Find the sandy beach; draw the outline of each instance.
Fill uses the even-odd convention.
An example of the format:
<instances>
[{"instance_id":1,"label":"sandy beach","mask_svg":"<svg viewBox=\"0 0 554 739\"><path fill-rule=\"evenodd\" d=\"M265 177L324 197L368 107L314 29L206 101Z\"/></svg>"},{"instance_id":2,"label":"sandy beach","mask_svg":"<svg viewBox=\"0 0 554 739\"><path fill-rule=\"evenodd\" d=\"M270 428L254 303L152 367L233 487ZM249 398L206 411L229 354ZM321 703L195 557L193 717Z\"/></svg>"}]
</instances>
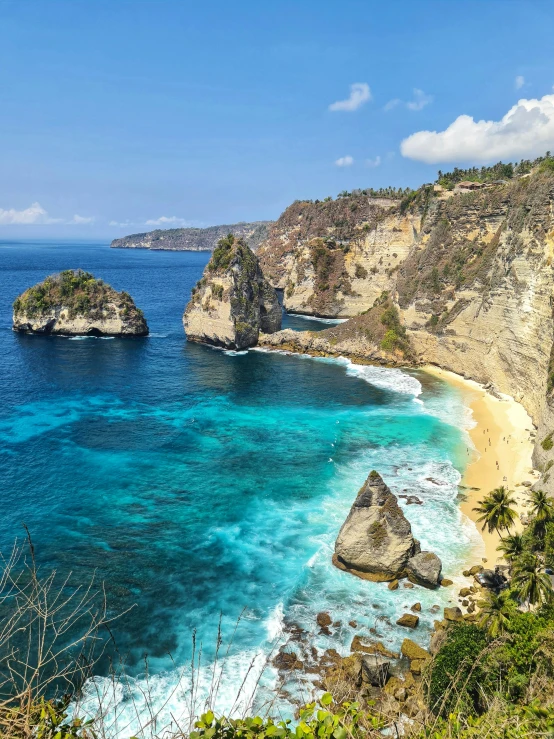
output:
<instances>
[{"instance_id":1,"label":"sandy beach","mask_svg":"<svg viewBox=\"0 0 554 739\"><path fill-rule=\"evenodd\" d=\"M532 458L533 441L531 435L534 428L530 417L522 405L509 396L503 396L499 399L491 395L479 384L454 373L431 366L426 366L425 371L459 388L465 396L465 402L471 410L475 426L468 432L477 452L470 449L470 460L461 483L466 497L461 504L461 511L475 522L479 514L472 510L487 493L501 485L507 486L515 494L518 515L525 515L529 489L521 483L528 482L534 483L540 475L533 469ZM500 540L498 534L481 531L481 524L476 524L483 537L487 566L491 567L502 558L496 550ZM515 528L521 529L519 518Z\"/></svg>"}]
</instances>

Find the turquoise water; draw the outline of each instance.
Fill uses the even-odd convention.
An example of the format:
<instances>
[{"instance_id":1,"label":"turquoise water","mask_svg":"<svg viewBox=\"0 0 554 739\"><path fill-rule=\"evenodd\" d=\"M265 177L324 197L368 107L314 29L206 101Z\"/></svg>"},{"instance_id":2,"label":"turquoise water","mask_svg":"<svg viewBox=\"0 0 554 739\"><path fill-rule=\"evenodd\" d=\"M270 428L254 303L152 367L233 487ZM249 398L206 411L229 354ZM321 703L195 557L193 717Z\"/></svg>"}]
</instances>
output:
<instances>
[{"instance_id":1,"label":"turquoise water","mask_svg":"<svg viewBox=\"0 0 554 739\"><path fill-rule=\"evenodd\" d=\"M330 562L335 537L368 471L377 469L395 493L416 493L425 503L404 509L419 540L442 557L445 575L453 574L476 540L476 530L464 522L456 504L458 476L466 459L466 412L457 390L422 373L356 366L350 363L255 351L228 353L185 342L180 315L207 260L207 254L111 250L104 244L0 244L0 482L3 503L0 524L0 547L7 552L25 522L31 531L40 565L85 582L94 574L104 582L111 613L127 612L113 627L119 653L126 656L127 687L117 686L110 713L122 732L145 702L140 688L148 684L152 703L162 712L161 723L187 713L193 631L202 647L200 698L208 688L220 617L224 646L233 638L218 698L220 709L229 709L251 665L239 703L264 702L277 675L266 667L256 691L257 676L269 652L288 638L293 623L312 633L318 649L332 647L347 654L352 637L374 627L383 641L395 649L407 633L393 623L414 601L422 602L421 624L414 636L424 644L433 622L432 604L446 605L450 591L388 590L386 584L366 583L333 568ZM17 336L10 331L10 303L21 290L58 269L80 267L131 293L146 315L152 336L133 340ZM324 609L341 622L330 637L317 635L315 616ZM292 328L317 328L314 321L290 317ZM109 667L101 662L94 692ZM185 670L178 686L175 670ZM150 677L145 678L145 654Z\"/></svg>"}]
</instances>

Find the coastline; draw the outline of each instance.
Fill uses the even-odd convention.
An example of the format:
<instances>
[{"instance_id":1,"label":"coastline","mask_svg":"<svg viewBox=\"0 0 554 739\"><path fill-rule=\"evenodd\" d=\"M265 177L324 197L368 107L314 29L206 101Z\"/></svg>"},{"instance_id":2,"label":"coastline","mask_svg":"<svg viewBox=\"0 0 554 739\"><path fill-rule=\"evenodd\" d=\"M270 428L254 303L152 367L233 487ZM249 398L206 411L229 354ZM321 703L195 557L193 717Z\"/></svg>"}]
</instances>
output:
<instances>
[{"instance_id":1,"label":"coastline","mask_svg":"<svg viewBox=\"0 0 554 739\"><path fill-rule=\"evenodd\" d=\"M474 425L468 432L475 450L469 450L469 462L462 476L461 486L465 494L460 506L461 512L474 522L483 540L485 553L483 560L490 569L501 560L501 555L496 549L501 539L496 532L482 531L477 519L479 515L473 509L485 495L495 488L504 485L512 492L517 502L516 508L518 516L515 529L520 531L522 527L520 517L526 514L527 488L522 482L535 483L539 476L532 463L533 440L531 434L534 428L532 420L522 405L509 396L495 397L480 384L455 373L426 364L422 370L447 382L461 391L466 405L471 411Z\"/></svg>"}]
</instances>

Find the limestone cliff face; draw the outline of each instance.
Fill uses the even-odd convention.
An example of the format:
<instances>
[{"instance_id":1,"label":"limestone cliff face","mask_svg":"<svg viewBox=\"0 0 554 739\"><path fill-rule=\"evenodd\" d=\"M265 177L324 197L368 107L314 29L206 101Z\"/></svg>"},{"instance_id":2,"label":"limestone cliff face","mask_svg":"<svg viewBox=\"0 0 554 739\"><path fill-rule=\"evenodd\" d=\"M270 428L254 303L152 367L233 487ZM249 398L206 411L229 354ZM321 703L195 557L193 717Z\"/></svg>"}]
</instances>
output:
<instances>
[{"instance_id":1,"label":"limestone cliff face","mask_svg":"<svg viewBox=\"0 0 554 739\"><path fill-rule=\"evenodd\" d=\"M56 335L131 336L143 336L148 334L148 328L142 312L135 305L130 295L124 292L118 292L89 273L79 270L68 270L59 274L50 276L40 283L22 293L14 302L13 323L13 330L22 333Z\"/></svg>"},{"instance_id":2,"label":"limestone cliff face","mask_svg":"<svg viewBox=\"0 0 554 739\"><path fill-rule=\"evenodd\" d=\"M554 382L553 340L554 334L554 174L541 171L504 185L465 194L420 197L407 207L403 217L398 206L385 210L370 231L376 244L399 238L405 239L402 255L386 286L386 299L394 305L405 334L403 351L381 353L399 336L396 324L388 338L364 325L376 308L316 337L297 338L286 348L317 342L317 351L403 364L433 363L493 387L498 391L513 396L523 404L538 427L535 461L545 472L539 485L554 492L554 475L549 474L554 461L554 401L551 388ZM299 272L295 255L305 253L306 245L300 237L295 250L292 246L276 248L276 257L263 256L262 263L268 265L269 275L283 286ZM356 310L356 298L340 293L345 302L335 306L337 316ZM359 247L368 253L363 239L348 242L352 251ZM370 301L372 274L368 269L366 295ZM271 337L271 343L286 342L282 332ZM306 299L304 312L318 312Z\"/></svg>"},{"instance_id":3,"label":"limestone cliff face","mask_svg":"<svg viewBox=\"0 0 554 739\"><path fill-rule=\"evenodd\" d=\"M284 290L284 307L288 312L328 317L352 317L370 308L383 291L390 290L394 285L396 271L409 252L420 224L420 214L403 212L399 200L376 199L361 194L323 202L298 202L289 207L272 226L267 240L260 245L258 254L263 271L271 284Z\"/></svg>"},{"instance_id":4,"label":"limestone cliff face","mask_svg":"<svg viewBox=\"0 0 554 739\"><path fill-rule=\"evenodd\" d=\"M275 291L264 278L256 257L243 240L234 238L231 234L219 242L210 261L206 267L202 278L193 290L193 294L183 316L184 326L188 339L232 349L242 349L253 346L257 343L260 331L269 334L281 328L281 309Z\"/></svg>"}]
</instances>

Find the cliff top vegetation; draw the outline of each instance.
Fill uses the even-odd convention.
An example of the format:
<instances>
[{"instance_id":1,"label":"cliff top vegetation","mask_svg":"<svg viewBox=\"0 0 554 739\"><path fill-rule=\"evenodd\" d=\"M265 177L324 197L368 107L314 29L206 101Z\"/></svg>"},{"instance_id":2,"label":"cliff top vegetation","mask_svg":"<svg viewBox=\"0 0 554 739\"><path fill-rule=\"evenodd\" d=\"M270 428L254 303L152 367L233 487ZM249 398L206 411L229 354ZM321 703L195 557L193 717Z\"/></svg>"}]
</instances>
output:
<instances>
[{"instance_id":1,"label":"cliff top vegetation","mask_svg":"<svg viewBox=\"0 0 554 739\"><path fill-rule=\"evenodd\" d=\"M134 311L138 316L142 316L142 311L136 307L130 295L126 291L118 292L100 279L95 278L91 273L79 269L77 270L65 270L58 274L48 276L45 280L30 288L17 297L13 304L15 314L22 313L30 317L37 317L45 314L54 309L62 307L67 310L70 319L80 315L85 315L93 317L97 314L102 314L114 302L125 311Z\"/></svg>"},{"instance_id":2,"label":"cliff top vegetation","mask_svg":"<svg viewBox=\"0 0 554 739\"><path fill-rule=\"evenodd\" d=\"M507 163L499 162L490 166L483 166L479 168L474 166L466 169L456 167L450 172L438 171L436 182L447 189L453 189L456 184L465 181L484 183L492 183L496 181L507 180L528 174L537 169L541 171L547 170L554 171L554 158L548 150L545 155L532 160L521 160L517 163Z\"/></svg>"}]
</instances>

